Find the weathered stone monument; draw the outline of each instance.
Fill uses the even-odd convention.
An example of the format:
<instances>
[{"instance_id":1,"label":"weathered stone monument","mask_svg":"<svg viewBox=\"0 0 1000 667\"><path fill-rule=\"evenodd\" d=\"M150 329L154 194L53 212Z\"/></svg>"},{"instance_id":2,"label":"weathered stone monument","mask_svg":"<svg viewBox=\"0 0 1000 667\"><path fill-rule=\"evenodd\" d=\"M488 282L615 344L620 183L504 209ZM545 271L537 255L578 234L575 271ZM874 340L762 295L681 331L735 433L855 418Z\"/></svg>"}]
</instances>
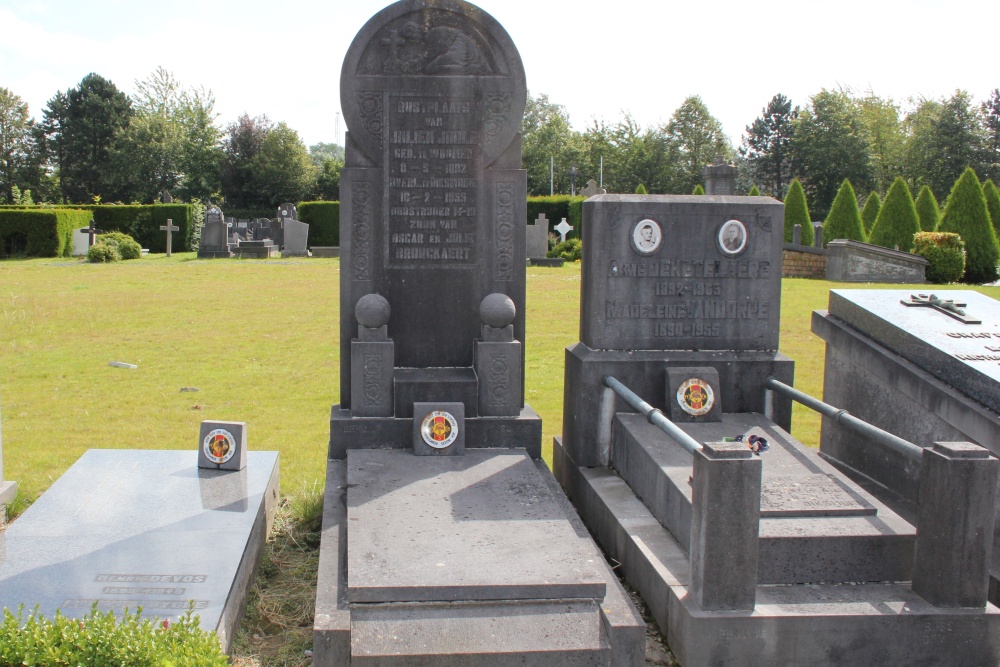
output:
<instances>
[{"instance_id":1,"label":"weathered stone monument","mask_svg":"<svg viewBox=\"0 0 1000 667\"><path fill-rule=\"evenodd\" d=\"M925 283L925 273L928 262L926 258L910 253L847 239L838 239L828 242L826 249L826 280L845 282L919 283Z\"/></svg>"},{"instance_id":2,"label":"weathered stone monument","mask_svg":"<svg viewBox=\"0 0 1000 667\"><path fill-rule=\"evenodd\" d=\"M920 293L904 290L832 290L828 309L813 314L813 331L826 341L824 400L901 437L927 448L940 441L966 441L978 444L996 456L1000 454L1000 302L974 291L948 290ZM820 452L906 517L915 517L920 494L924 492L920 461L880 447L871 438L845 431L834 419L824 417ZM990 599L995 605L1000 599L1000 531L992 534L993 559L990 581Z\"/></svg>"},{"instance_id":3,"label":"weathered stone monument","mask_svg":"<svg viewBox=\"0 0 1000 667\"><path fill-rule=\"evenodd\" d=\"M714 163L705 166L702 171L704 179L704 187L706 195L719 195L730 196L735 194L736 169L734 165L728 164L724 157L720 155L716 159Z\"/></svg>"},{"instance_id":4,"label":"weathered stone monument","mask_svg":"<svg viewBox=\"0 0 1000 667\"><path fill-rule=\"evenodd\" d=\"M990 544L982 535L992 535L997 467L983 449L966 442L939 442L922 458L919 510L910 521L789 435L792 362L778 352L783 207L766 197L602 195L582 204L588 239L582 270L580 342L567 349L563 434L554 444L554 471L599 542L644 599L682 665L996 664L1000 656L1000 611L986 600ZM885 434L899 450L918 457L922 448ZM963 489L975 496L975 502L962 504Z\"/></svg>"},{"instance_id":5,"label":"weathered stone monument","mask_svg":"<svg viewBox=\"0 0 1000 667\"><path fill-rule=\"evenodd\" d=\"M587 198L601 194L607 194L606 189L598 186L596 180L592 179L587 181L587 186L580 191L580 195Z\"/></svg>"},{"instance_id":6,"label":"weathered stone monument","mask_svg":"<svg viewBox=\"0 0 1000 667\"><path fill-rule=\"evenodd\" d=\"M544 213L539 213L537 219L527 225L526 232L526 254L528 259L538 259L545 258L549 248L548 238L549 230L549 222Z\"/></svg>"},{"instance_id":7,"label":"weathered stone monument","mask_svg":"<svg viewBox=\"0 0 1000 667\"><path fill-rule=\"evenodd\" d=\"M230 243L229 226L220 207L212 206L206 212L197 257L202 258L228 258L233 256Z\"/></svg>"},{"instance_id":8,"label":"weathered stone monument","mask_svg":"<svg viewBox=\"0 0 1000 667\"><path fill-rule=\"evenodd\" d=\"M521 60L507 33L491 16L460 0L403 0L379 12L361 29L348 51L342 70L341 97L347 122L346 165L341 175L341 404L333 406L315 624L314 665L369 664L642 664L644 625L541 461L541 421L524 401L525 257L526 175L521 168L519 129L527 95Z\"/></svg>"}]
</instances>

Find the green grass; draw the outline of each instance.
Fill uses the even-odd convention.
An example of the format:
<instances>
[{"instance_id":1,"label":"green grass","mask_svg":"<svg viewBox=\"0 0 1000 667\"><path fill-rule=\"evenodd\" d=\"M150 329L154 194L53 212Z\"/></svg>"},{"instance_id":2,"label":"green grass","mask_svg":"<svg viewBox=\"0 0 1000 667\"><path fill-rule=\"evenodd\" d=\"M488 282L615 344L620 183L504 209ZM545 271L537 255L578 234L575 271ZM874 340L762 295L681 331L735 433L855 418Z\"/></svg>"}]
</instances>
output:
<instances>
[{"instance_id":1,"label":"green grass","mask_svg":"<svg viewBox=\"0 0 1000 667\"><path fill-rule=\"evenodd\" d=\"M88 448L195 449L202 419L247 421L250 449L280 451L282 491L290 496L323 484L331 405L339 402L338 294L339 260L323 259L199 261L189 253L108 265L93 265L73 260L42 259L0 262L0 414L2 418L4 478L19 482L22 507L38 496ZM560 269L533 267L527 273L526 399L542 417L545 459L550 460L552 437L561 433L564 348L578 340L580 265L572 262ZM858 286L803 279L783 280L781 350L796 361L795 385L810 394L822 396L823 342L810 332L811 312L826 307L829 288L890 287L885 285ZM792 432L809 446L818 444L819 419L810 411L795 407ZM138 370L109 367L110 360L138 364ZM1000 288L979 288L988 295L1000 299ZM196 387L199 392L180 392L182 387Z\"/></svg>"}]
</instances>

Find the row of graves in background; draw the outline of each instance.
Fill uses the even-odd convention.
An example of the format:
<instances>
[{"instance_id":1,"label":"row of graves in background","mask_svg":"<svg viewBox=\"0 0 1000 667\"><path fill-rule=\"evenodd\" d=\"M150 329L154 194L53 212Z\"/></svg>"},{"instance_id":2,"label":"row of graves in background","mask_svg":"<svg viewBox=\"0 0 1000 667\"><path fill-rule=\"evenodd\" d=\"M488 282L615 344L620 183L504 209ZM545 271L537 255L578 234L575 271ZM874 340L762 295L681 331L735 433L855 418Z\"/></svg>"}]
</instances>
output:
<instances>
[{"instance_id":1,"label":"row of graves in background","mask_svg":"<svg viewBox=\"0 0 1000 667\"><path fill-rule=\"evenodd\" d=\"M279 251L282 257L303 257L309 255L308 246L309 225L297 220L297 207L293 204L287 203L280 205L277 218L259 218L255 220L238 220L231 217L226 218L219 206L213 206L206 211L198 252L198 258L224 258L233 257L266 258L278 256Z\"/></svg>"}]
</instances>

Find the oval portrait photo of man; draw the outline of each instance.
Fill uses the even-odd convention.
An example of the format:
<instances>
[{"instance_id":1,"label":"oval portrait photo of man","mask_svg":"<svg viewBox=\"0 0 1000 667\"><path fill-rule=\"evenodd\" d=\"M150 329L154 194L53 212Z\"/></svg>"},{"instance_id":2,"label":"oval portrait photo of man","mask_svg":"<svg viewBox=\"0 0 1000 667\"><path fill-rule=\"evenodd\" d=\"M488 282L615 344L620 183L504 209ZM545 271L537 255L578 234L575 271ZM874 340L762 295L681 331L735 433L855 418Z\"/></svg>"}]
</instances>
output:
<instances>
[{"instance_id":1,"label":"oval portrait photo of man","mask_svg":"<svg viewBox=\"0 0 1000 667\"><path fill-rule=\"evenodd\" d=\"M662 231L660 226L656 221L648 219L643 219L636 223L632 229L631 240L634 249L641 254L646 255L652 254L660 248L662 240Z\"/></svg>"},{"instance_id":2,"label":"oval portrait photo of man","mask_svg":"<svg viewBox=\"0 0 1000 667\"><path fill-rule=\"evenodd\" d=\"M718 235L718 243L721 250L727 255L734 256L742 252L746 247L748 239L748 233L744 224L738 220L733 219L726 222L720 227Z\"/></svg>"}]
</instances>

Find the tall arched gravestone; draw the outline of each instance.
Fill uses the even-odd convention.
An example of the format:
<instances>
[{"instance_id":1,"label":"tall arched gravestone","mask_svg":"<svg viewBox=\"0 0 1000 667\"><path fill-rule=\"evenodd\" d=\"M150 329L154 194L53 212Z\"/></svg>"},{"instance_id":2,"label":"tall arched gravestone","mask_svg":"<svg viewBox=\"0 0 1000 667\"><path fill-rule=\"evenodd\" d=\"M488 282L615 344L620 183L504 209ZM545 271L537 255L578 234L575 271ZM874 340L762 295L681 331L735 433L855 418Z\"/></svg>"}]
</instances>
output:
<instances>
[{"instance_id":1,"label":"tall arched gravestone","mask_svg":"<svg viewBox=\"0 0 1000 667\"><path fill-rule=\"evenodd\" d=\"M421 397L420 383L439 384L438 369L473 367L475 340L481 336L479 305L491 293L507 294L515 303L514 340L524 340L526 174L521 170L519 129L527 96L522 62L508 34L494 19L477 8L460 1L431 2L403 0L379 12L360 30L345 58L341 79L341 103L349 130L346 143L346 165L341 176L342 209L341 250L341 408L351 408L351 340L357 336L358 324L352 310L361 297L373 293L386 297L391 309L387 336L395 343L394 366L414 370L405 379L417 384L408 396ZM523 380L514 390L523 405Z\"/></svg>"}]
</instances>

